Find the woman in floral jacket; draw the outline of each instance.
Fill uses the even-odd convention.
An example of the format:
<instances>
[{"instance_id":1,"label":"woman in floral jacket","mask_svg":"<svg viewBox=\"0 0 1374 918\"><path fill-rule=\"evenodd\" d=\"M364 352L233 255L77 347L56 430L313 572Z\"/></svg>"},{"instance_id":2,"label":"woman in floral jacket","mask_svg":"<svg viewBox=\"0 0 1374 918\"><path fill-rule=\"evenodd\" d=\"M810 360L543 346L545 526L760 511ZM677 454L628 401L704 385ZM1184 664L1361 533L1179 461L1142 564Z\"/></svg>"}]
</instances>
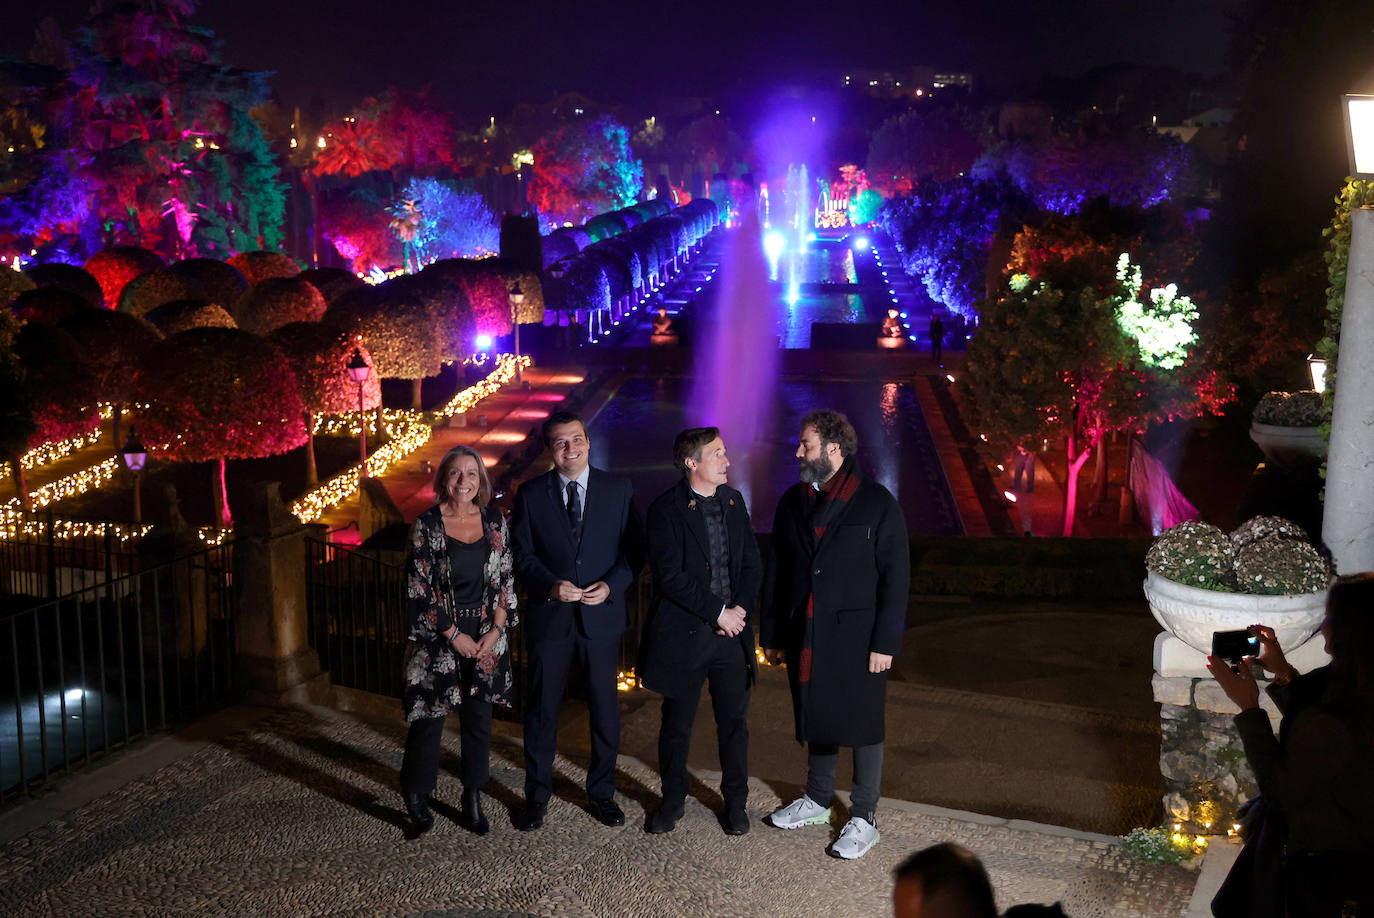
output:
<instances>
[{"instance_id":1,"label":"woman in floral jacket","mask_svg":"<svg viewBox=\"0 0 1374 918\"><path fill-rule=\"evenodd\" d=\"M409 634L405 652L403 704L409 727L401 773L401 791L416 834L429 830L434 821L426 799L435 787L445 717L460 709L461 779L464 787L459 822L470 831L485 835L489 825L482 812L480 790L488 779L493 704L511 705L513 682L507 629L517 624L513 563L505 517L490 503L491 487L481 459L470 447L458 446L449 451L439 465L434 483L438 504L417 517L410 534L406 579Z\"/></svg>"}]
</instances>

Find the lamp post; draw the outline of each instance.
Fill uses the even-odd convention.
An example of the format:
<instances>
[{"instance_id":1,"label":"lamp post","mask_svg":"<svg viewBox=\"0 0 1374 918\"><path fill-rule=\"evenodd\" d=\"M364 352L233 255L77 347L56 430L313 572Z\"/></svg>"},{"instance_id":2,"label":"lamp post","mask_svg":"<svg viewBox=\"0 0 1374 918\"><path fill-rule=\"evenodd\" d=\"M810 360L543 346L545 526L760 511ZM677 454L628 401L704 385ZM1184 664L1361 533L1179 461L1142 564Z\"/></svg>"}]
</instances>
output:
<instances>
[{"instance_id":1,"label":"lamp post","mask_svg":"<svg viewBox=\"0 0 1374 918\"><path fill-rule=\"evenodd\" d=\"M519 328L519 313L525 299L525 295L517 280L508 292L513 328L513 347L516 360L516 373L515 378L517 382L523 384L522 367L520 357Z\"/></svg>"},{"instance_id":2,"label":"lamp post","mask_svg":"<svg viewBox=\"0 0 1374 918\"><path fill-rule=\"evenodd\" d=\"M360 478L366 478L366 461L367 457L366 438L366 419L364 411L364 385L369 376L371 369L365 358L361 354L360 348L356 347L347 365L348 374L358 387L358 395L360 430L359 438L360 448Z\"/></svg>"},{"instance_id":3,"label":"lamp post","mask_svg":"<svg viewBox=\"0 0 1374 918\"><path fill-rule=\"evenodd\" d=\"M1374 569L1374 466L1368 459L1374 452L1374 338L1374 209L1364 205L1364 194L1360 194L1360 206L1351 209L1351 235L1342 317L1339 331L1340 371L1335 384L1322 538L1331 551L1339 574ZM1363 182L1374 180L1374 70L1342 99L1351 177Z\"/></svg>"},{"instance_id":4,"label":"lamp post","mask_svg":"<svg viewBox=\"0 0 1374 918\"><path fill-rule=\"evenodd\" d=\"M135 429L131 426L128 439L120 451L121 456L126 466L133 476L134 523L141 523L141 495L140 488L141 472L145 466L147 458L147 450L137 437Z\"/></svg>"}]
</instances>

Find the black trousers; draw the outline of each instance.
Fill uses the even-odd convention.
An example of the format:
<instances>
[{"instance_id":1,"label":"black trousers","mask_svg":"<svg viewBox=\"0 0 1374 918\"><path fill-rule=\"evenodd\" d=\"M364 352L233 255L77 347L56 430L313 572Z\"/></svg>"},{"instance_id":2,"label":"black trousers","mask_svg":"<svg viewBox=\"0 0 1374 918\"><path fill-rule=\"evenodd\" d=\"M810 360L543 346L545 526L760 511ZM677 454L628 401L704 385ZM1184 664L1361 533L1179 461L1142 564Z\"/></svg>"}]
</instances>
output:
<instances>
[{"instance_id":1,"label":"black trousers","mask_svg":"<svg viewBox=\"0 0 1374 918\"><path fill-rule=\"evenodd\" d=\"M410 722L400 777L402 794L429 795L436 787L445 717L431 717ZM487 783L489 776L489 760L492 732L492 703L467 695L458 712L460 720L460 776L464 789L479 789Z\"/></svg>"},{"instance_id":2,"label":"black trousers","mask_svg":"<svg viewBox=\"0 0 1374 918\"><path fill-rule=\"evenodd\" d=\"M718 754L722 772L721 793L727 805L745 805L748 793L748 772L747 759L748 737L747 717L751 691L748 665L738 638L715 636L712 640L712 651L694 691L687 695L663 698L662 719L658 743L659 768L664 809L681 811L688 792L687 760L694 721L697 712L702 682L708 683L717 732Z\"/></svg>"},{"instance_id":3,"label":"black trousers","mask_svg":"<svg viewBox=\"0 0 1374 918\"><path fill-rule=\"evenodd\" d=\"M620 716L617 692L617 668L620 641L618 637L596 642L576 634L567 640L535 642L530 645L531 684L528 709L525 718L526 802L533 804L548 803L553 787L553 760L556 750L558 719L569 670L575 659L585 673L585 688L589 712L591 756L586 785L588 796L594 800L610 800L614 794L614 778L620 738Z\"/></svg>"}]
</instances>

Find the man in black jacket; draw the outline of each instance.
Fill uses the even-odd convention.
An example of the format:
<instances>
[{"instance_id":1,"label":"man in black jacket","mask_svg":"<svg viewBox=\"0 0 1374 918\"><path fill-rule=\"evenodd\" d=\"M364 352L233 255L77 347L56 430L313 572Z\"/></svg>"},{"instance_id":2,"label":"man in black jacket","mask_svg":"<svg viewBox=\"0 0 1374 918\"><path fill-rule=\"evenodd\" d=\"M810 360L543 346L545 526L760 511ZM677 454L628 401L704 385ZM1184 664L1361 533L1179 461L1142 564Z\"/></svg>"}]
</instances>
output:
<instances>
[{"instance_id":1,"label":"man in black jacket","mask_svg":"<svg viewBox=\"0 0 1374 918\"><path fill-rule=\"evenodd\" d=\"M769 664L786 663L793 699L797 739L808 744L808 775L805 794L767 818L774 827L790 829L829 823L839 746L853 747L854 776L850 819L828 852L845 860L862 857L879 839L875 816L882 767L887 673L900 647L908 599L910 564L906 526L899 504L883 486L861 475L855 463L856 434L842 414L818 410L803 417L797 456L801 482L787 490L778 504L770 546L770 561L761 614L761 644Z\"/></svg>"},{"instance_id":2,"label":"man in black jacket","mask_svg":"<svg viewBox=\"0 0 1374 918\"><path fill-rule=\"evenodd\" d=\"M655 835L671 831L683 814L688 787L687 756L703 681L709 683L717 730L722 779L721 790L726 806L723 822L726 833L740 835L747 833L747 711L756 669L753 630L749 620L761 582L761 561L743 496L725 484L730 463L717 427L684 429L674 441L674 460L684 478L657 498L648 512L647 537L655 593L642 642L638 672L645 687L664 695L658 749L663 804L650 818L646 829Z\"/></svg>"},{"instance_id":3,"label":"man in black jacket","mask_svg":"<svg viewBox=\"0 0 1374 918\"><path fill-rule=\"evenodd\" d=\"M515 818L516 829L531 831L542 827L552 788L558 717L568 673L575 660L584 673L591 734L591 759L586 784L591 815L607 826L624 825L624 814L614 800L614 775L620 735L617 665L621 636L627 626L624 594L633 579L640 533L629 480L588 466L590 443L582 419L567 412L554 412L542 426L555 468L522 484L517 494L510 528L516 568L528 593L528 610L524 617L530 655L530 692L525 722L526 806Z\"/></svg>"}]
</instances>

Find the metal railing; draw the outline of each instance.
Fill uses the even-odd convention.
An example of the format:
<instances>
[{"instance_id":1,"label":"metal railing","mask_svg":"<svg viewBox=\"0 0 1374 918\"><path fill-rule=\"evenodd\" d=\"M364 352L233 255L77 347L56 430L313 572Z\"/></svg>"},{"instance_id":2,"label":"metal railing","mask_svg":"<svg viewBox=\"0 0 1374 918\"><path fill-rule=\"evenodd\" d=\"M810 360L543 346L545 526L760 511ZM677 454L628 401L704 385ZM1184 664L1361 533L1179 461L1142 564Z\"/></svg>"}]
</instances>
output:
<instances>
[{"instance_id":1,"label":"metal railing","mask_svg":"<svg viewBox=\"0 0 1374 918\"><path fill-rule=\"evenodd\" d=\"M400 699L403 690L402 663L408 633L403 552L359 549L307 539L307 601L309 638L333 684ZM629 623L619 654L619 669L628 673L634 666L641 624L648 602L651 585L647 572L635 580L626 596ZM527 686L527 650L520 625L508 631L516 687L510 708L495 706L494 717L518 721L523 720ZM526 608L524 594L520 594L521 608Z\"/></svg>"},{"instance_id":2,"label":"metal railing","mask_svg":"<svg viewBox=\"0 0 1374 918\"><path fill-rule=\"evenodd\" d=\"M138 539L125 537L121 532L128 527L109 522L91 522L80 535L58 534L51 511L46 516L43 535L37 536L18 536L0 540L0 593L33 599L54 599L128 576L139 568Z\"/></svg>"},{"instance_id":3,"label":"metal railing","mask_svg":"<svg viewBox=\"0 0 1374 918\"><path fill-rule=\"evenodd\" d=\"M41 786L56 772L64 773L106 752L212 709L232 698L236 679L234 626L237 608L228 546L220 546L79 590L57 599L0 617L0 657L12 672L0 683L0 803Z\"/></svg>"}]
</instances>

